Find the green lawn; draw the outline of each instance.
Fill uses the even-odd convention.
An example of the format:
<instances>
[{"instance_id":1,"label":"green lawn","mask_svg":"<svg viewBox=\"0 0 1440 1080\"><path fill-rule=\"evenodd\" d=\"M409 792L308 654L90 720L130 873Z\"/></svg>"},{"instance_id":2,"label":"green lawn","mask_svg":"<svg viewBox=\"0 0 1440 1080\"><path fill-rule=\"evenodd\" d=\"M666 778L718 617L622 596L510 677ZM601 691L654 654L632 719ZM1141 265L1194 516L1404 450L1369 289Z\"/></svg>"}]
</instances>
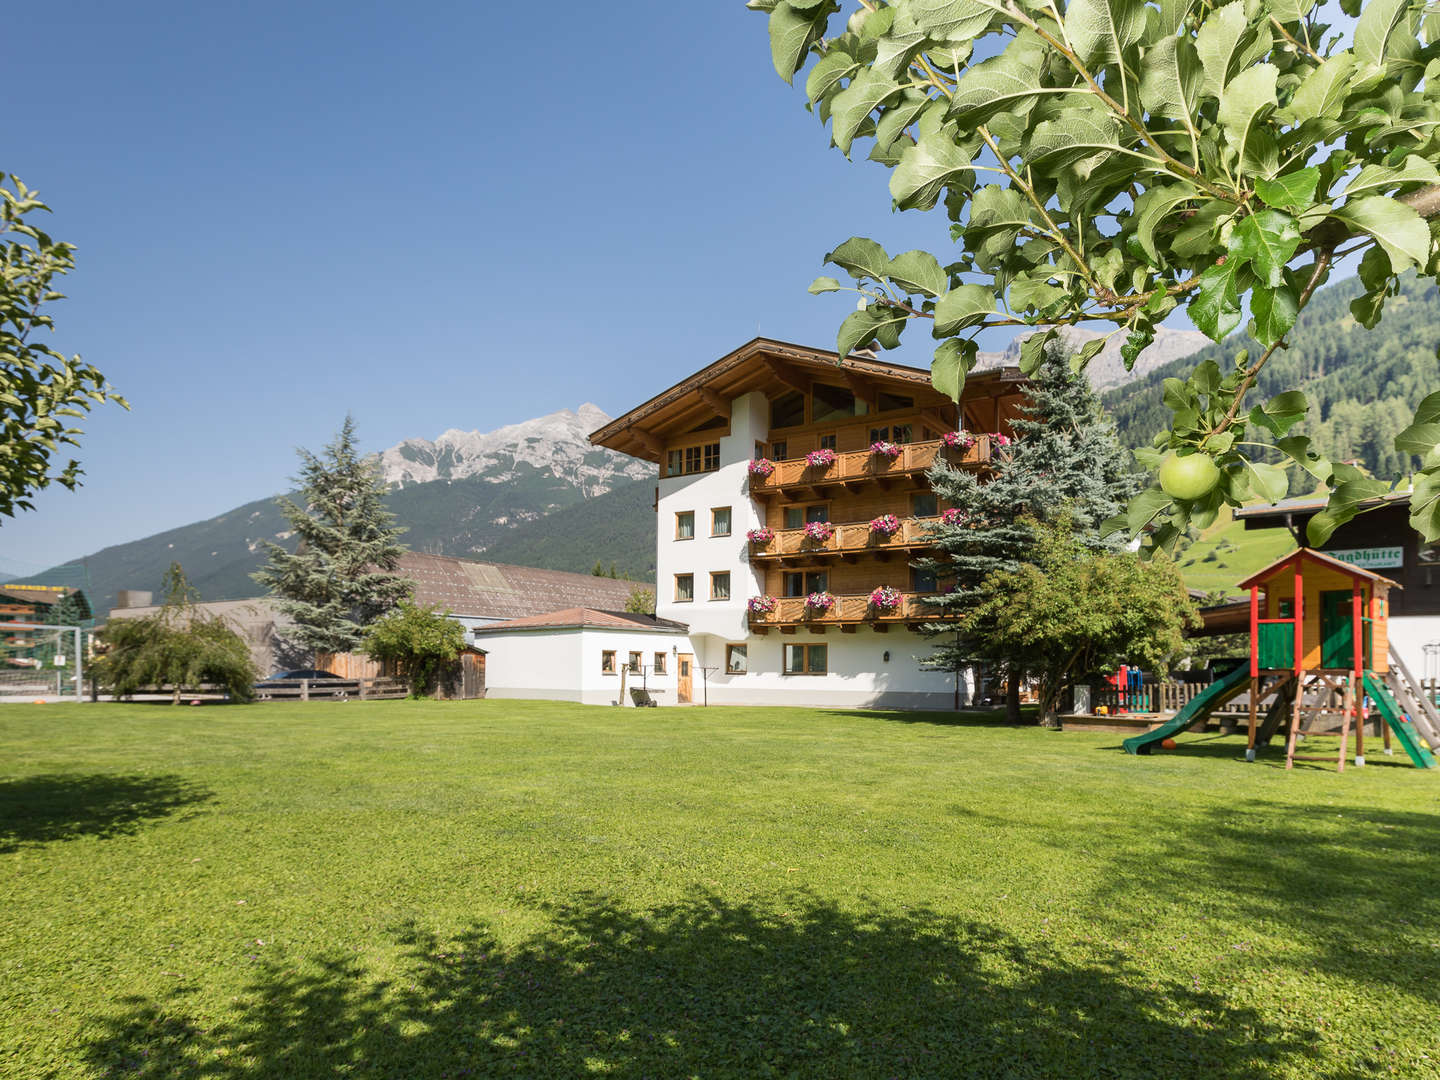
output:
<instances>
[{"instance_id":1,"label":"green lawn","mask_svg":"<svg viewBox=\"0 0 1440 1080\"><path fill-rule=\"evenodd\" d=\"M625 711L550 704L404 702L188 708L102 705L0 707L0 1074L7 1077L274 1078L284 1077L671 1076L1321 1078L1440 1075L1440 779L1379 756L1363 771L1243 763L1237 740L1187 736L1176 753L1140 759L1119 752L1117 738L913 714L723 709Z\"/></svg>"}]
</instances>

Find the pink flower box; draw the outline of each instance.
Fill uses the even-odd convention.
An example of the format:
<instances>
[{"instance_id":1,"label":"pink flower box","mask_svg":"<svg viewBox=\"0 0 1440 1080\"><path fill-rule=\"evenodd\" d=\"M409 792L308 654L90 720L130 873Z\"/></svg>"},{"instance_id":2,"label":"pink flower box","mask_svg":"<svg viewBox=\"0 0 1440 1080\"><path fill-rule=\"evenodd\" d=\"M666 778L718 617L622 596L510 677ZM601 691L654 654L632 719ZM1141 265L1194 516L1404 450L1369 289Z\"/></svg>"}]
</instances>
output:
<instances>
[{"instance_id":1,"label":"pink flower box","mask_svg":"<svg viewBox=\"0 0 1440 1080\"><path fill-rule=\"evenodd\" d=\"M871 520L869 524L870 533L886 537L892 537L901 530L902 524L897 516L893 514L886 514Z\"/></svg>"},{"instance_id":2,"label":"pink flower box","mask_svg":"<svg viewBox=\"0 0 1440 1080\"><path fill-rule=\"evenodd\" d=\"M883 441L876 441L870 445L870 450L872 454L893 460L899 457L902 451L902 447L896 443Z\"/></svg>"},{"instance_id":3,"label":"pink flower box","mask_svg":"<svg viewBox=\"0 0 1440 1080\"><path fill-rule=\"evenodd\" d=\"M810 593L806 598L805 605L807 611L817 613L826 613L835 606L836 601L834 596L827 592Z\"/></svg>"},{"instance_id":4,"label":"pink flower box","mask_svg":"<svg viewBox=\"0 0 1440 1080\"><path fill-rule=\"evenodd\" d=\"M830 522L807 522L803 527L803 533L806 539L819 542L828 541L834 534L834 529Z\"/></svg>"},{"instance_id":5,"label":"pink flower box","mask_svg":"<svg viewBox=\"0 0 1440 1080\"><path fill-rule=\"evenodd\" d=\"M752 459L749 463L748 470L751 475L762 477L768 477L774 473L775 469L775 464L769 460L764 458Z\"/></svg>"},{"instance_id":6,"label":"pink flower box","mask_svg":"<svg viewBox=\"0 0 1440 1080\"><path fill-rule=\"evenodd\" d=\"M899 609L903 601L903 595L899 590L889 586L881 586L873 590L869 597L869 603L876 610L880 612L892 612Z\"/></svg>"},{"instance_id":7,"label":"pink flower box","mask_svg":"<svg viewBox=\"0 0 1440 1080\"><path fill-rule=\"evenodd\" d=\"M805 457L807 465L814 467L825 467L831 465L838 459L834 450L827 448L823 448L808 452Z\"/></svg>"},{"instance_id":8,"label":"pink flower box","mask_svg":"<svg viewBox=\"0 0 1440 1080\"><path fill-rule=\"evenodd\" d=\"M775 534L769 527L761 527L752 529L747 532L747 539L750 543L760 545L767 544L773 540Z\"/></svg>"},{"instance_id":9,"label":"pink flower box","mask_svg":"<svg viewBox=\"0 0 1440 1080\"><path fill-rule=\"evenodd\" d=\"M767 595L750 597L747 603L748 610L753 614L766 615L773 613L778 605L778 601L775 597Z\"/></svg>"}]
</instances>

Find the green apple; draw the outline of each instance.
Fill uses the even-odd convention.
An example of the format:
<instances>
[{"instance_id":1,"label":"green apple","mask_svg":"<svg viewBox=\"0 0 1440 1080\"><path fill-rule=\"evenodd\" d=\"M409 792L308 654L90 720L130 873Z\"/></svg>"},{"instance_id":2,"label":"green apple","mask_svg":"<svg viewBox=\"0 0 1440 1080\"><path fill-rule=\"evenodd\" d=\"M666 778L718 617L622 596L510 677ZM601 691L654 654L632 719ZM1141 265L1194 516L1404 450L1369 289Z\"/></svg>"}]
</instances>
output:
<instances>
[{"instance_id":1,"label":"green apple","mask_svg":"<svg viewBox=\"0 0 1440 1080\"><path fill-rule=\"evenodd\" d=\"M1194 453L1183 456L1172 453L1165 458L1159 469L1159 481L1164 492L1172 498L1184 501L1194 501L1202 498L1214 490L1220 480L1220 470L1209 455L1202 453Z\"/></svg>"}]
</instances>

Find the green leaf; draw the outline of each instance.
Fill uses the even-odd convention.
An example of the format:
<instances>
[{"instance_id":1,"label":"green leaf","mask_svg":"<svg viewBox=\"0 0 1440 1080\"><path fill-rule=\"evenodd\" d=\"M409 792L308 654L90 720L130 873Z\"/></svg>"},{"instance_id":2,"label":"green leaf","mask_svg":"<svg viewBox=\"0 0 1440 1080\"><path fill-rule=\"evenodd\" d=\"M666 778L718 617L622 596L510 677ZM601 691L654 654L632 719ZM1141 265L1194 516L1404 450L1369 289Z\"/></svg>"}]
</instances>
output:
<instances>
[{"instance_id":1,"label":"green leaf","mask_svg":"<svg viewBox=\"0 0 1440 1080\"><path fill-rule=\"evenodd\" d=\"M1172 501L1157 484L1143 491L1130 500L1125 512L1127 531L1131 537L1137 536L1157 515L1171 505Z\"/></svg>"},{"instance_id":2,"label":"green leaf","mask_svg":"<svg viewBox=\"0 0 1440 1080\"><path fill-rule=\"evenodd\" d=\"M1225 87L1240 68L1249 31L1242 0L1235 1L1210 12L1196 35L1195 42L1196 52L1204 72L1203 93L1218 99L1222 98Z\"/></svg>"},{"instance_id":3,"label":"green leaf","mask_svg":"<svg viewBox=\"0 0 1440 1080\"><path fill-rule=\"evenodd\" d=\"M840 8L832 2L818 3L807 13L786 0L782 0L770 11L769 34L773 63L777 72L787 83L791 83L794 75L803 65L810 46L822 36L830 15Z\"/></svg>"},{"instance_id":4,"label":"green leaf","mask_svg":"<svg viewBox=\"0 0 1440 1080\"><path fill-rule=\"evenodd\" d=\"M1328 481L1333 471L1330 462L1311 450L1311 440L1304 436L1291 436L1275 442L1276 447L1288 456L1298 465L1316 479L1322 482Z\"/></svg>"},{"instance_id":5,"label":"green leaf","mask_svg":"<svg viewBox=\"0 0 1440 1080\"><path fill-rule=\"evenodd\" d=\"M1225 133L1228 144L1233 148L1238 158L1243 162L1252 136L1252 130L1262 116L1277 105L1277 90L1278 68L1270 64L1260 64L1243 70L1229 82L1222 95L1218 112L1218 120Z\"/></svg>"},{"instance_id":6,"label":"green leaf","mask_svg":"<svg viewBox=\"0 0 1440 1080\"><path fill-rule=\"evenodd\" d=\"M1121 149L1119 141L1120 122L1111 112L1092 107L1067 107L1061 111L1056 119L1042 121L1032 129L1025 147L1025 159L1032 164L1043 164L1048 169L1102 153Z\"/></svg>"},{"instance_id":7,"label":"green leaf","mask_svg":"<svg viewBox=\"0 0 1440 1080\"><path fill-rule=\"evenodd\" d=\"M1293 327L1298 316L1299 304L1299 290L1290 282L1286 281L1277 286L1271 287L1257 282L1251 293L1250 305L1252 314L1251 333L1257 341L1266 346L1272 345L1283 338Z\"/></svg>"},{"instance_id":8,"label":"green leaf","mask_svg":"<svg viewBox=\"0 0 1440 1080\"><path fill-rule=\"evenodd\" d=\"M916 293L935 298L948 288L948 278L934 255L921 250L911 250L897 255L891 262L888 275L891 280L910 293Z\"/></svg>"},{"instance_id":9,"label":"green leaf","mask_svg":"<svg viewBox=\"0 0 1440 1080\"><path fill-rule=\"evenodd\" d=\"M879 337L884 344L886 337L898 344L898 332L909 317L904 311L881 304L872 304L864 309L853 312L844 320L837 335L837 352L843 358L856 348Z\"/></svg>"},{"instance_id":10,"label":"green leaf","mask_svg":"<svg viewBox=\"0 0 1440 1080\"><path fill-rule=\"evenodd\" d=\"M841 49L833 48L820 59L807 77L805 89L808 100L815 102L839 83L842 79L849 78L860 66L859 62L852 56Z\"/></svg>"},{"instance_id":11,"label":"green leaf","mask_svg":"<svg viewBox=\"0 0 1440 1080\"><path fill-rule=\"evenodd\" d=\"M1275 17L1283 23L1287 24L1299 21L1314 7L1316 0L1274 0L1271 10Z\"/></svg>"},{"instance_id":12,"label":"green leaf","mask_svg":"<svg viewBox=\"0 0 1440 1080\"><path fill-rule=\"evenodd\" d=\"M943 42L963 41L972 38L983 31L997 14L995 5L977 0L903 0L903 10L914 24L933 40ZM901 16L897 15L897 26Z\"/></svg>"},{"instance_id":13,"label":"green leaf","mask_svg":"<svg viewBox=\"0 0 1440 1080\"><path fill-rule=\"evenodd\" d=\"M1193 118L1198 108L1204 73L1189 37L1166 36L1145 52L1140 79L1140 96L1145 108L1153 114L1180 122L1188 128L1193 126Z\"/></svg>"},{"instance_id":14,"label":"green leaf","mask_svg":"<svg viewBox=\"0 0 1440 1080\"><path fill-rule=\"evenodd\" d=\"M1228 247L1231 262L1240 261L1250 263L1257 276L1266 284L1272 287L1282 284L1284 268L1299 247L1301 236L1295 219L1281 210L1266 209L1245 218L1234 229Z\"/></svg>"},{"instance_id":15,"label":"green leaf","mask_svg":"<svg viewBox=\"0 0 1440 1080\"><path fill-rule=\"evenodd\" d=\"M1125 50L1141 40L1146 26L1145 5L1137 0L1071 0L1064 14L1064 32L1074 50L1087 65L1119 63Z\"/></svg>"},{"instance_id":16,"label":"green leaf","mask_svg":"<svg viewBox=\"0 0 1440 1080\"><path fill-rule=\"evenodd\" d=\"M1303 418L1308 410L1308 402L1304 394L1298 391L1287 391L1275 396L1265 403L1252 408L1249 418L1251 423L1264 428L1277 436L1284 436L1289 429Z\"/></svg>"},{"instance_id":17,"label":"green leaf","mask_svg":"<svg viewBox=\"0 0 1440 1080\"><path fill-rule=\"evenodd\" d=\"M872 68L866 68L856 75L847 87L835 96L832 105L832 138L841 151L848 154L854 138L872 111L901 90L900 85Z\"/></svg>"},{"instance_id":18,"label":"green leaf","mask_svg":"<svg viewBox=\"0 0 1440 1080\"><path fill-rule=\"evenodd\" d=\"M1235 277L1236 267L1228 260L1224 265L1212 265L1202 274L1199 288L1188 304L1187 311L1193 324L1214 341L1220 341L1238 325L1241 315Z\"/></svg>"},{"instance_id":19,"label":"green leaf","mask_svg":"<svg viewBox=\"0 0 1440 1080\"><path fill-rule=\"evenodd\" d=\"M986 60L966 71L955 89L950 106L950 115L967 128L971 128L1002 111L1013 113L1019 112L1032 103L1040 88L1040 75L1045 57L1044 47L1035 38L1022 35L998 56Z\"/></svg>"},{"instance_id":20,"label":"green leaf","mask_svg":"<svg viewBox=\"0 0 1440 1080\"><path fill-rule=\"evenodd\" d=\"M1351 89L1351 77L1355 68L1355 56L1347 50L1331 57L1307 75L1288 106L1281 113L1282 119L1296 124L1315 119L1335 119L1341 116L1345 100Z\"/></svg>"},{"instance_id":21,"label":"green leaf","mask_svg":"<svg viewBox=\"0 0 1440 1080\"><path fill-rule=\"evenodd\" d=\"M1278 502L1285 497L1288 490L1288 483L1284 468L1275 465L1243 459L1251 479L1251 484L1255 492L1272 503Z\"/></svg>"},{"instance_id":22,"label":"green leaf","mask_svg":"<svg viewBox=\"0 0 1440 1080\"><path fill-rule=\"evenodd\" d=\"M935 389L957 403L961 398L966 377L976 361L978 347L975 342L956 339L949 339L936 348L931 367L931 379Z\"/></svg>"},{"instance_id":23,"label":"green leaf","mask_svg":"<svg viewBox=\"0 0 1440 1080\"><path fill-rule=\"evenodd\" d=\"M1058 335L1058 330L1052 328L1032 334L1022 340L1020 351L1020 369L1022 374L1028 377L1038 370L1043 362L1046 348Z\"/></svg>"},{"instance_id":24,"label":"green leaf","mask_svg":"<svg viewBox=\"0 0 1440 1080\"><path fill-rule=\"evenodd\" d=\"M1363 192L1395 188L1404 183L1417 182L1431 184L1440 184L1440 173L1432 163L1412 153L1406 157L1404 163L1399 167L1372 164L1364 167L1345 187L1344 194L1348 197L1353 197Z\"/></svg>"},{"instance_id":25,"label":"green leaf","mask_svg":"<svg viewBox=\"0 0 1440 1080\"><path fill-rule=\"evenodd\" d=\"M913 123L931 102L927 96L918 90L906 89L899 100L889 103L883 111L877 123L875 135L876 146L887 150L892 147L903 131Z\"/></svg>"},{"instance_id":26,"label":"green leaf","mask_svg":"<svg viewBox=\"0 0 1440 1080\"><path fill-rule=\"evenodd\" d=\"M1298 211L1309 207L1314 201L1315 193L1320 177L1319 168L1311 166L1272 180L1258 179L1255 184L1256 193L1268 206L1284 210Z\"/></svg>"},{"instance_id":27,"label":"green leaf","mask_svg":"<svg viewBox=\"0 0 1440 1080\"><path fill-rule=\"evenodd\" d=\"M1108 337L1099 337L1086 342L1074 355L1071 359L1071 369L1078 372L1085 370L1090 362L1102 351L1108 342Z\"/></svg>"},{"instance_id":28,"label":"green leaf","mask_svg":"<svg viewBox=\"0 0 1440 1080\"><path fill-rule=\"evenodd\" d=\"M899 165L890 174L889 189L898 210L914 209L927 210L933 207L947 186L963 177L968 179L973 176L973 165L964 150L956 143L952 130L943 128L936 132L923 134L917 143L904 149Z\"/></svg>"},{"instance_id":29,"label":"green leaf","mask_svg":"<svg viewBox=\"0 0 1440 1080\"><path fill-rule=\"evenodd\" d=\"M1155 263L1161 262L1159 252L1153 233L1161 223L1169 220L1175 207L1195 197L1195 192L1186 185L1177 184L1164 187L1149 188L1136 200L1134 210L1135 238L1146 255Z\"/></svg>"},{"instance_id":30,"label":"green leaf","mask_svg":"<svg viewBox=\"0 0 1440 1080\"><path fill-rule=\"evenodd\" d=\"M981 324L987 317L995 313L995 301L993 293L988 289L978 285L965 284L942 295L936 304L933 334L937 337L947 337L961 330Z\"/></svg>"},{"instance_id":31,"label":"green leaf","mask_svg":"<svg viewBox=\"0 0 1440 1080\"><path fill-rule=\"evenodd\" d=\"M884 249L879 243L865 237L852 237L827 255L825 261L841 267L857 280L870 279L882 283L888 276L891 261Z\"/></svg>"},{"instance_id":32,"label":"green leaf","mask_svg":"<svg viewBox=\"0 0 1440 1080\"><path fill-rule=\"evenodd\" d=\"M1070 296L1068 290L1039 278L1022 274L1013 279L1008 290L1007 300L1012 311L1019 313L1030 311L1043 312ZM1049 271L1042 269L1038 273L1043 275Z\"/></svg>"},{"instance_id":33,"label":"green leaf","mask_svg":"<svg viewBox=\"0 0 1440 1080\"><path fill-rule=\"evenodd\" d=\"M1391 50L1392 41L1403 20L1409 21L1406 17L1411 6L1410 0L1365 0L1355 31L1355 58L1362 71L1382 69Z\"/></svg>"},{"instance_id":34,"label":"green leaf","mask_svg":"<svg viewBox=\"0 0 1440 1080\"><path fill-rule=\"evenodd\" d=\"M1423 458L1433 454L1440 445L1440 390L1427 396L1417 409L1413 422L1396 436L1394 443L1396 450L1402 453L1414 454Z\"/></svg>"},{"instance_id":35,"label":"green leaf","mask_svg":"<svg viewBox=\"0 0 1440 1080\"><path fill-rule=\"evenodd\" d=\"M833 277L821 276L815 279L808 288L808 292L814 295L837 291L841 288L839 281Z\"/></svg>"},{"instance_id":36,"label":"green leaf","mask_svg":"<svg viewBox=\"0 0 1440 1080\"><path fill-rule=\"evenodd\" d=\"M1419 472L1414 476L1410 502L1410 525L1430 544L1440 538L1440 468Z\"/></svg>"},{"instance_id":37,"label":"green leaf","mask_svg":"<svg viewBox=\"0 0 1440 1080\"><path fill-rule=\"evenodd\" d=\"M1393 272L1398 274L1413 266L1422 266L1429 260L1430 234L1425 222L1414 209L1393 199L1379 195L1350 200L1334 212L1334 216L1375 237L1389 256Z\"/></svg>"}]
</instances>

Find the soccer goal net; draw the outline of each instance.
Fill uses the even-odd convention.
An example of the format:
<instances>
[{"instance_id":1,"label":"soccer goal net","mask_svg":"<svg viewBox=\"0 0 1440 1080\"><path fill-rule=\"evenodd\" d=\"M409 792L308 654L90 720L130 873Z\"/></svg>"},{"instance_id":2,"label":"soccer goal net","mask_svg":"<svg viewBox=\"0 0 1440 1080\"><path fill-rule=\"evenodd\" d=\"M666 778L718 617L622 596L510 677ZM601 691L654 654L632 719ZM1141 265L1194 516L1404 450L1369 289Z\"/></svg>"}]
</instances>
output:
<instances>
[{"instance_id":1,"label":"soccer goal net","mask_svg":"<svg viewBox=\"0 0 1440 1080\"><path fill-rule=\"evenodd\" d=\"M89 632L75 627L41 626L19 623L0 623L0 699L55 697L83 699L82 677L84 664L83 652Z\"/></svg>"}]
</instances>

